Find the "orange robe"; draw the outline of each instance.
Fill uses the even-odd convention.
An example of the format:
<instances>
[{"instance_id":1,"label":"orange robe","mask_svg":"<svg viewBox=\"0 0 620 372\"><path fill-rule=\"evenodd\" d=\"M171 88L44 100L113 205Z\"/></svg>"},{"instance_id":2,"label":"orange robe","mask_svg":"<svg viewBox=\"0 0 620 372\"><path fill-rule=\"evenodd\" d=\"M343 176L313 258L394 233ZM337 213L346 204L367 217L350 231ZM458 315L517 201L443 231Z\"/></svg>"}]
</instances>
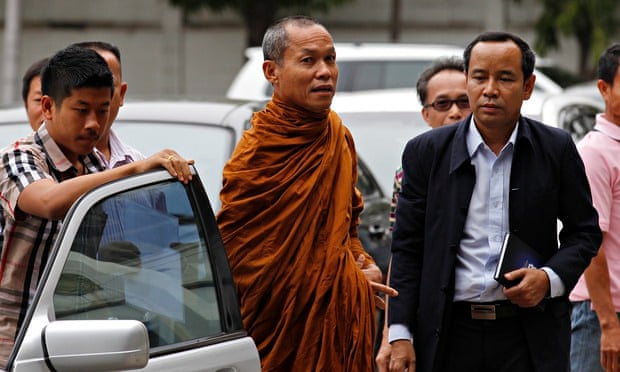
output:
<instances>
[{"instance_id":1,"label":"orange robe","mask_svg":"<svg viewBox=\"0 0 620 372\"><path fill-rule=\"evenodd\" d=\"M223 188L220 195L222 207L217 217L240 299L244 325L258 347L263 371L372 371L374 367L373 344L375 329L374 295L368 281L356 264L356 257L364 253L368 264L373 261L363 250L357 234L359 215L363 208L362 196L355 187L357 176L357 159L352 137L335 112L328 110L321 114L312 113L287 106L274 97L264 109L253 116L251 129L245 132L224 169Z\"/></svg>"}]
</instances>

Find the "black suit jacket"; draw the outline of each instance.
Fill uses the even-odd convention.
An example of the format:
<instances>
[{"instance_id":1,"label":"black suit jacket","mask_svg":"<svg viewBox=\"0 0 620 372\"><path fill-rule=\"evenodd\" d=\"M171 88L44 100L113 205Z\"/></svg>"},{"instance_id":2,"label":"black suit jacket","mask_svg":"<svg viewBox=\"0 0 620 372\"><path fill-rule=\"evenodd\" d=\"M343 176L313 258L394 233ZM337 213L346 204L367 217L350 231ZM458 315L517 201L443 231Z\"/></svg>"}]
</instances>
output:
<instances>
[{"instance_id":1,"label":"black suit jacket","mask_svg":"<svg viewBox=\"0 0 620 372\"><path fill-rule=\"evenodd\" d=\"M399 291L399 295L389 300L389 324L406 324L413 334L417 363L417 371L434 371L443 358L448 358L443 351L443 337L453 302L455 258L461 238L476 177L466 146L466 132L470 123L471 116L456 124L429 131L409 141L403 153L404 178L398 201L392 245L392 264L390 285ZM597 251L601 241L601 235L582 161L568 132L520 117L510 178L509 213L510 230L541 253L547 259L545 264L556 272L565 286L565 296L548 301L545 312L524 311L520 314L534 363L542 371L561 371L567 368L570 343L570 305L567 296ZM563 223L558 250L557 219Z\"/></svg>"}]
</instances>

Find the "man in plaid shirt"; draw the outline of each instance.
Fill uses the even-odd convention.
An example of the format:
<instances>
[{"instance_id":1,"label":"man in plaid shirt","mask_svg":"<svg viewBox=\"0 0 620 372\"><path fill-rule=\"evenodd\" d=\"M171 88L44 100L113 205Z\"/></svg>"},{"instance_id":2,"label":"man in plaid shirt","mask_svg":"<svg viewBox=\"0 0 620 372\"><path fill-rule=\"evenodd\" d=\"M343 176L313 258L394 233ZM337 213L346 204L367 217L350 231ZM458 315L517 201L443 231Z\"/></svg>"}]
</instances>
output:
<instances>
[{"instance_id":1,"label":"man in plaid shirt","mask_svg":"<svg viewBox=\"0 0 620 372\"><path fill-rule=\"evenodd\" d=\"M110 102L113 94L113 78L105 60L92 50L78 47L69 47L58 52L52 57L42 73L42 105L45 122L37 131L0 151L0 205L3 217L2 226L4 241L0 251L0 369L7 367L8 359L18 332L24 320L26 312L36 292L37 286L65 214L76 199L84 193L99 185L122 177L156 168L163 167L183 182L188 182L191 178L189 163L172 150L165 150L146 159L104 172L99 172L105 169L93 150L108 119Z\"/></svg>"}]
</instances>

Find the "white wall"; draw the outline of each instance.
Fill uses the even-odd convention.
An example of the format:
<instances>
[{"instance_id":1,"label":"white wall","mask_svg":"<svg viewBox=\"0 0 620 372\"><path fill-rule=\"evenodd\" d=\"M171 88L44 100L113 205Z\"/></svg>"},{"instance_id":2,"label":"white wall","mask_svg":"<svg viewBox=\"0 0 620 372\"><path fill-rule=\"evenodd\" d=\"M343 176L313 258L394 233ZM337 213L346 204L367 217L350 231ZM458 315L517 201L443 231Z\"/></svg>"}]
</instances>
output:
<instances>
[{"instance_id":1,"label":"white wall","mask_svg":"<svg viewBox=\"0 0 620 372\"><path fill-rule=\"evenodd\" d=\"M124 78L129 84L128 98L182 95L196 97L222 97L242 62L245 36L239 17L230 12L215 14L204 11L189 18L191 26L182 29L179 11L170 8L166 0L22 0L22 31L18 63L20 75L14 80L21 81L21 75L33 61L49 55L73 42L88 40L104 40L118 45L122 53ZM533 44L533 15L540 11L536 0L523 0L520 7L507 0L402 0L403 8L401 13L403 27L400 42L446 43L464 46L481 31L499 27L519 34ZM327 15L314 13L329 29L336 41L389 41L390 0L358 0L334 10ZM576 45L573 41L562 40L563 50L549 55L566 69L575 71L577 66ZM0 0L0 16L4 19L5 0ZM15 100L19 101L20 81L15 90ZM0 60L0 68L4 62L4 58Z\"/></svg>"}]
</instances>

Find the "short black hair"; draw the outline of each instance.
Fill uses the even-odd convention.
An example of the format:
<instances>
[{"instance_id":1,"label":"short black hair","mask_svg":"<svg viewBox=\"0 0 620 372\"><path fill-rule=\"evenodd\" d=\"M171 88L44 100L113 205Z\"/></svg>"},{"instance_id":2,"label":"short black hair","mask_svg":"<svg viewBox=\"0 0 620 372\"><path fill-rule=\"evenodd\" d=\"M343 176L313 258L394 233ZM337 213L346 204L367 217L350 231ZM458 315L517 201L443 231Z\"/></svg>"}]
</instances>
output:
<instances>
[{"instance_id":1,"label":"short black hair","mask_svg":"<svg viewBox=\"0 0 620 372\"><path fill-rule=\"evenodd\" d=\"M497 42L512 41L521 49L521 65L524 78L524 82L529 79L529 78L533 73L535 62L535 54L527 43L523 39L516 35L506 32L486 32L481 34L477 37L465 48L463 56L464 62L465 72L468 72L470 59L472 50L475 45L480 42Z\"/></svg>"},{"instance_id":2,"label":"short black hair","mask_svg":"<svg viewBox=\"0 0 620 372\"><path fill-rule=\"evenodd\" d=\"M618 70L619 63L620 57L620 44L616 43L613 43L606 49L600 57L598 62L597 75L598 79L600 79L613 86L615 76Z\"/></svg>"},{"instance_id":3,"label":"short black hair","mask_svg":"<svg viewBox=\"0 0 620 372\"><path fill-rule=\"evenodd\" d=\"M416 86L417 93L421 104L425 106L426 102L428 91L428 84L432 77L438 73L445 70L452 70L462 72L464 75L464 64L461 58L455 56L451 57L441 57L433 61L432 64L421 73L417 81Z\"/></svg>"},{"instance_id":4,"label":"short black hair","mask_svg":"<svg viewBox=\"0 0 620 372\"><path fill-rule=\"evenodd\" d=\"M27 104L28 95L30 91L30 86L32 79L36 77L41 75L41 72L43 68L49 60L49 56L44 58L39 60L35 62L27 69L22 78L22 98L24 103Z\"/></svg>"},{"instance_id":5,"label":"short black hair","mask_svg":"<svg viewBox=\"0 0 620 372\"><path fill-rule=\"evenodd\" d=\"M112 97L114 87L113 76L106 62L98 53L91 49L79 47L71 46L59 51L51 57L49 61L42 71L41 75L42 89L42 93L53 98L57 106L60 106L63 100L71 95L73 89L80 88L110 88Z\"/></svg>"}]
</instances>

